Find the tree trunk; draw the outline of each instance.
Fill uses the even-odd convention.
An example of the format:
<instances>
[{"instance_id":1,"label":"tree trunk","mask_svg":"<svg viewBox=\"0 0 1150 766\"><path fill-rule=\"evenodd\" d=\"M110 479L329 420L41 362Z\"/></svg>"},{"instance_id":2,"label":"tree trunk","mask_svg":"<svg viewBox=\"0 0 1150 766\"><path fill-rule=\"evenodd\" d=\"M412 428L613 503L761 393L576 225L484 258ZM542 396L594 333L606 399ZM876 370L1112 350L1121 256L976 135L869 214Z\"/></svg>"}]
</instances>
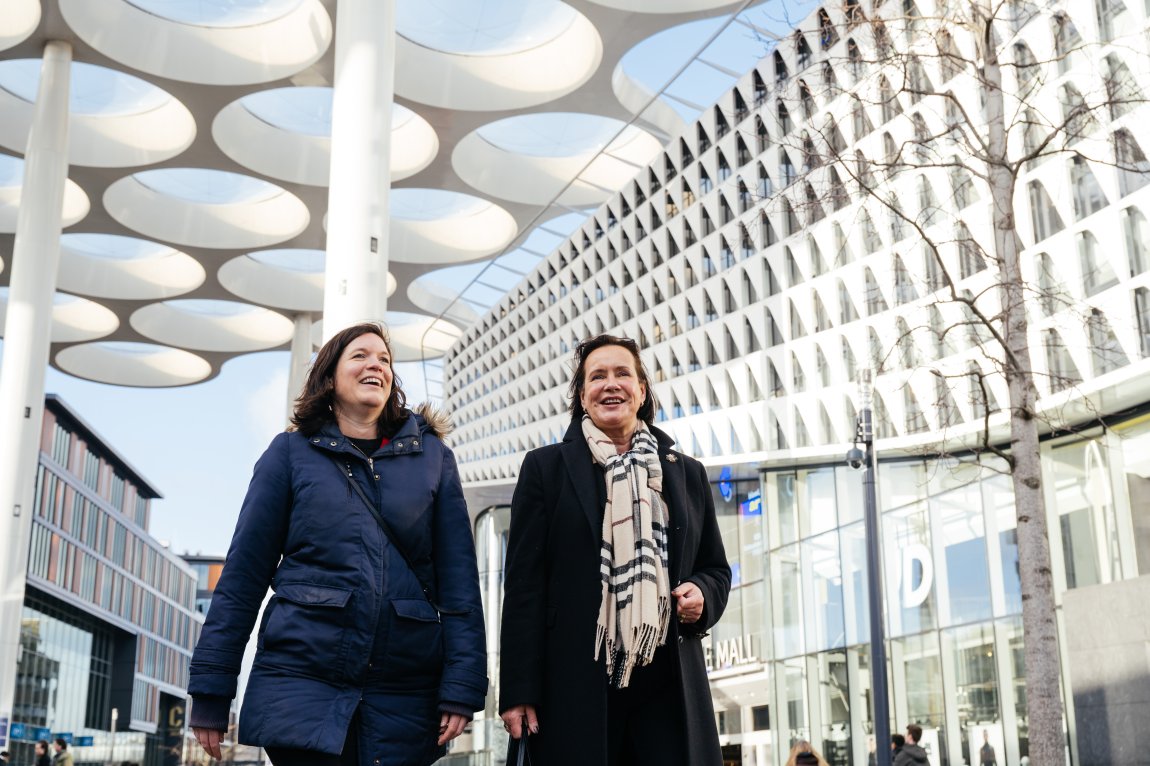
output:
<instances>
[{"instance_id":1,"label":"tree trunk","mask_svg":"<svg viewBox=\"0 0 1150 766\"><path fill-rule=\"evenodd\" d=\"M991 31L992 9L989 0L979 0L986 102L988 173L992 206L995 254L1000 271L1000 294L1002 302L1002 332L1005 343L1003 372L1008 385L1011 433L1011 473L1015 500L1025 654L1026 692L1030 763L1036 766L1061 766L1066 760L1055 603L1043 490L1036 410L1037 395L1029 345L1024 282L1020 267L1021 243L1017 233L1014 210L1015 170L1009 163L1001 71L995 39Z\"/></svg>"}]
</instances>

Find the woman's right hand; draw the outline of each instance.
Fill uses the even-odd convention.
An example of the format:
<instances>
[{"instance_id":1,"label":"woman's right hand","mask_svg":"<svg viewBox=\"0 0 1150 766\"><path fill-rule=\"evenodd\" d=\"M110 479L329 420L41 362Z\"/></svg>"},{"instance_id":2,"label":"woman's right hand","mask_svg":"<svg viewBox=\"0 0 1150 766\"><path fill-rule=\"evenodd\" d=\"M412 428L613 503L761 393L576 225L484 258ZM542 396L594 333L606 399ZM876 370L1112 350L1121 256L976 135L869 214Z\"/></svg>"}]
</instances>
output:
<instances>
[{"instance_id":1,"label":"woman's right hand","mask_svg":"<svg viewBox=\"0 0 1150 766\"><path fill-rule=\"evenodd\" d=\"M505 729L514 739L521 739L526 733L535 734L540 730L534 705L519 705L508 709L501 714Z\"/></svg>"},{"instance_id":2,"label":"woman's right hand","mask_svg":"<svg viewBox=\"0 0 1150 766\"><path fill-rule=\"evenodd\" d=\"M194 736L199 743L208 754L208 755L217 760L222 760L221 744L223 739L224 732L213 729L198 727L193 727Z\"/></svg>"}]
</instances>

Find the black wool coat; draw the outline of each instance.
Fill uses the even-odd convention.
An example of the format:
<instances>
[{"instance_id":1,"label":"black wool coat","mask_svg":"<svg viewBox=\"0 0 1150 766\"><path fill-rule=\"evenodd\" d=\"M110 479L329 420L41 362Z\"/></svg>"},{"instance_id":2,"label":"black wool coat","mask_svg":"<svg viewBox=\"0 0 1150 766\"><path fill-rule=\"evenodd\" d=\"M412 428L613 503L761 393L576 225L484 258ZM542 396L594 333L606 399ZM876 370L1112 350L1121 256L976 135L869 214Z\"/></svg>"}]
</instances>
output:
<instances>
[{"instance_id":1,"label":"black wool coat","mask_svg":"<svg viewBox=\"0 0 1150 766\"><path fill-rule=\"evenodd\" d=\"M505 572L505 591L501 630L500 711L525 703L536 706L541 731L530 739L533 752L547 766L606 764L607 701L608 681L603 653L594 660L596 623L601 603L600 546L606 487L603 470L594 462L578 421L573 422L561 443L533 450L525 456L513 498ZM671 449L674 440L654 427L663 471L663 496L669 512L670 587L690 579L704 593L704 613L698 622L684 626L672 617L667 643L675 648L672 664L682 699L683 720L667 722L668 737L681 730L692 766L721 766L722 761L700 636L713 627L725 609L732 576L719 533L711 490L702 464Z\"/></svg>"}]
</instances>

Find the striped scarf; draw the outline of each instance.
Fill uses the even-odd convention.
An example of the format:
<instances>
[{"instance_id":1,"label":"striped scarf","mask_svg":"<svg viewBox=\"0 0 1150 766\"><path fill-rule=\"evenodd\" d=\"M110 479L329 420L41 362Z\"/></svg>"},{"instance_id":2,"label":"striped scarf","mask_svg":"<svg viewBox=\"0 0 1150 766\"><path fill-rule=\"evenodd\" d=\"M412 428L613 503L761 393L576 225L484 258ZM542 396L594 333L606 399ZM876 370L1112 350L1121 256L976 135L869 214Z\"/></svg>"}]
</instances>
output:
<instances>
[{"instance_id":1,"label":"striped scarf","mask_svg":"<svg viewBox=\"0 0 1150 766\"><path fill-rule=\"evenodd\" d=\"M651 663L656 647L665 644L670 616L670 591L668 572L667 510L662 497L662 473L655 438L643 422L636 431L629 450L621 455L617 453L614 443L584 415L582 429L595 462L603 468L607 484L607 500L604 513L601 549L602 598L595 637L595 659L603 649L610 682L617 688L627 687L633 668Z\"/></svg>"}]
</instances>

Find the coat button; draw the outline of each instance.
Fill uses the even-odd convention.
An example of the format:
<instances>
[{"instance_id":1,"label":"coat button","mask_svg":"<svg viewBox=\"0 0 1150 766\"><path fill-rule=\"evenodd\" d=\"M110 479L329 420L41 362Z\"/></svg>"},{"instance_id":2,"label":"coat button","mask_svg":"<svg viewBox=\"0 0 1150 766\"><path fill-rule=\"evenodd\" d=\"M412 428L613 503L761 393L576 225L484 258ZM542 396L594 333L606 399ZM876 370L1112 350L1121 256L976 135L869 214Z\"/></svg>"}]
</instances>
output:
<instances>
[{"instance_id":1,"label":"coat button","mask_svg":"<svg viewBox=\"0 0 1150 766\"><path fill-rule=\"evenodd\" d=\"M337 446L337 442L335 441L331 441L330 444L330 446Z\"/></svg>"},{"instance_id":2,"label":"coat button","mask_svg":"<svg viewBox=\"0 0 1150 766\"><path fill-rule=\"evenodd\" d=\"M320 438L317 437L312 439L313 443L319 444L318 443L320 442Z\"/></svg>"},{"instance_id":3,"label":"coat button","mask_svg":"<svg viewBox=\"0 0 1150 766\"><path fill-rule=\"evenodd\" d=\"M403 447L404 446L402 442L397 442L396 445L397 449L402 449Z\"/></svg>"},{"instance_id":4,"label":"coat button","mask_svg":"<svg viewBox=\"0 0 1150 766\"><path fill-rule=\"evenodd\" d=\"M412 447L417 447L420 445L419 444L418 440L413 440L412 443Z\"/></svg>"}]
</instances>

